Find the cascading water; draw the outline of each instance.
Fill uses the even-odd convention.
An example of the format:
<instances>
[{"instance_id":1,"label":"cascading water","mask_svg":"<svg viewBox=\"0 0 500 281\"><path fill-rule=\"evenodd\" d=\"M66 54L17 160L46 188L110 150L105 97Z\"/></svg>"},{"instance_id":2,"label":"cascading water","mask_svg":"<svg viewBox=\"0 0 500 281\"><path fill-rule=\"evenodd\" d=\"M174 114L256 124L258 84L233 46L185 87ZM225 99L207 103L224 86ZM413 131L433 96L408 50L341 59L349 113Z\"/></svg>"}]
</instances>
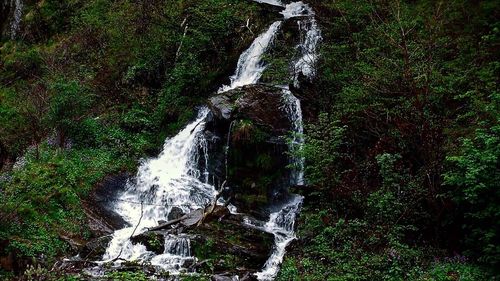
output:
<instances>
[{"instance_id":1,"label":"cascading water","mask_svg":"<svg viewBox=\"0 0 500 281\"><path fill-rule=\"evenodd\" d=\"M280 264L282 263L286 248L290 242L296 238L295 236L294 227L296 216L299 211L303 198L297 195L293 195L291 199L286 203L277 211L270 214L270 219L264 226L264 230L274 235L275 243L275 248L266 262L262 271L256 274L258 280L273 280L278 272Z\"/></svg>"},{"instance_id":2,"label":"cascading water","mask_svg":"<svg viewBox=\"0 0 500 281\"><path fill-rule=\"evenodd\" d=\"M300 42L297 46L300 55L298 59L292 63L292 70L293 82L295 87L299 87L299 74L301 73L305 76L310 79L315 76L315 66L317 59L316 49L321 39L321 33L315 19L313 10L306 4L300 1L286 5L285 9L281 14L287 19L298 17L307 17L298 21L299 29L301 33L301 38ZM269 221L264 225L263 229L268 232L273 234L275 238L275 247L272 253L261 272L255 274L259 280L273 280L277 274L288 244L295 239L294 226L296 216L299 211L303 198L297 195L292 195L288 202L282 205L280 209L270 214ZM295 97L290 91L288 87L283 88L284 108L292 124L293 134L292 139L289 145L291 151L302 148L304 142L303 135L303 124L300 100ZM304 160L302 157L292 156L290 161L294 169L291 176L291 184L300 185L304 185ZM255 223L250 222L250 224L255 225Z\"/></svg>"},{"instance_id":3,"label":"cascading water","mask_svg":"<svg viewBox=\"0 0 500 281\"><path fill-rule=\"evenodd\" d=\"M139 168L135 183L129 183L114 205L114 210L126 220L131 226L114 232L112 240L109 244L103 257L103 261L111 261L118 262L125 260L149 261L153 264L175 273L181 268L184 261L191 259L189 251L179 252L172 252L169 245L182 245L183 250L189 248L189 238L185 237L166 236L165 253L156 256L140 244L134 244L130 241L131 237L144 231L149 227L157 226L160 221L168 220L168 216L174 206L179 208L185 213L207 206L216 196L216 189L209 183L207 142L202 134L209 109L204 108L200 112L197 120L187 126L178 135L166 141L163 150L157 158L146 161ZM265 67L261 60L264 53L273 40L281 24L281 20L272 24L268 30L256 38L252 44L240 57L235 74L231 78L231 85L221 87L220 92L226 91L237 87L256 83L260 78ZM205 170L201 173L197 167L200 149L203 153Z\"/></svg>"},{"instance_id":4,"label":"cascading water","mask_svg":"<svg viewBox=\"0 0 500 281\"><path fill-rule=\"evenodd\" d=\"M175 207L186 213L206 206L215 198L216 192L214 187L207 183L208 177L200 172L197 167L199 156L199 147L204 154L207 154L206 141L202 133L205 126L205 120L209 112L208 108L203 108L195 121L188 125L175 137L166 140L162 151L158 157L144 162L139 168L135 183L129 183L125 191L119 196L114 205L114 210L126 220L131 226L115 232L103 258L104 261L126 260L137 260L144 261L151 260L152 264L171 270L179 267L179 255L175 255L166 249L167 253L156 257L141 244L133 244L130 240L131 236L136 235L150 227L156 226L162 220L166 221L171 210ZM207 159L207 155L202 156Z\"/></svg>"},{"instance_id":5,"label":"cascading water","mask_svg":"<svg viewBox=\"0 0 500 281\"><path fill-rule=\"evenodd\" d=\"M292 138L289 143L290 151L300 151L304 143L303 132L304 134L302 115L301 103L299 99L294 96L291 92L287 86L283 90L284 108L291 122L293 131ZM291 156L292 167L293 165L291 184L302 185L304 184L304 158L299 156Z\"/></svg>"},{"instance_id":6,"label":"cascading water","mask_svg":"<svg viewBox=\"0 0 500 281\"><path fill-rule=\"evenodd\" d=\"M165 235L165 250L159 256L147 250L145 246L131 243L130 238L166 220L174 207L180 209L185 213L206 207L216 198L217 192L209 182L208 157L208 145L203 133L209 111L203 107L195 121L188 125L174 137L166 140L162 151L158 157L144 162L140 165L135 181L127 184L126 189L115 202L114 209L130 226L114 232L113 237L103 257L104 261L119 262L123 260L147 261L172 273L181 271L186 261L195 259L191 254L189 237L185 235ZM275 236L275 248L261 271L255 275L260 280L272 280L276 275L285 253L286 246L295 238L294 227L295 219L301 205L302 197L297 195L290 195L287 201L271 212L268 222L252 221L246 222ZM219 93L243 86L257 83L266 67L262 61L262 57L273 41L283 21L275 21L267 31L258 36L247 50L240 56L235 73L230 79L231 83L220 88ZM306 15L309 18L297 20L302 34L300 43L297 47L300 51L300 56L292 65L310 79L314 74L314 64L317 58L316 46L322 39L311 7L301 2L296 2L286 6L282 13L285 19ZM300 101L285 86L283 92L284 109L289 117L294 133L290 146L291 150L303 145L302 113ZM292 174L290 184L300 185L304 184L304 160L299 157L291 157L291 162L295 168ZM283 6L280 0L254 0L258 2ZM298 84L298 74L294 70L293 81ZM229 204L232 213L236 213L236 207ZM199 170L200 158L204 167L203 171ZM229 146L229 142L226 148L226 162ZM227 161L226 163L226 181L227 179Z\"/></svg>"},{"instance_id":7,"label":"cascading water","mask_svg":"<svg viewBox=\"0 0 500 281\"><path fill-rule=\"evenodd\" d=\"M170 235L165 236L165 246L164 253L156 256L151 259L151 264L160 266L160 267L171 272L178 272L183 266L187 261L191 261L195 259L195 258L191 256L190 245L190 241L189 237L180 235L181 236Z\"/></svg>"},{"instance_id":8,"label":"cascading water","mask_svg":"<svg viewBox=\"0 0 500 281\"><path fill-rule=\"evenodd\" d=\"M298 79L300 73L310 79L315 76L315 65L318 59L317 48L322 39L321 32L314 16L314 12L310 6L299 1L287 5L282 13L286 19L297 17L302 17L303 19L298 20L297 23L299 27L300 35L300 42L296 47L300 56L292 65L292 71L294 86L298 87L299 83Z\"/></svg>"},{"instance_id":9,"label":"cascading water","mask_svg":"<svg viewBox=\"0 0 500 281\"><path fill-rule=\"evenodd\" d=\"M257 37L252 44L240 57L237 66L235 74L230 77L231 85L225 85L220 88L218 92L220 93L246 85L255 84L260 78L266 67L262 62L262 57L275 37L281 25L282 21L276 21L270 26L268 30Z\"/></svg>"},{"instance_id":10,"label":"cascading water","mask_svg":"<svg viewBox=\"0 0 500 281\"><path fill-rule=\"evenodd\" d=\"M11 0L11 4L14 8L13 17L10 24L10 31L11 39L15 39L16 36L19 31L21 19L22 19L23 3L21 0Z\"/></svg>"}]
</instances>

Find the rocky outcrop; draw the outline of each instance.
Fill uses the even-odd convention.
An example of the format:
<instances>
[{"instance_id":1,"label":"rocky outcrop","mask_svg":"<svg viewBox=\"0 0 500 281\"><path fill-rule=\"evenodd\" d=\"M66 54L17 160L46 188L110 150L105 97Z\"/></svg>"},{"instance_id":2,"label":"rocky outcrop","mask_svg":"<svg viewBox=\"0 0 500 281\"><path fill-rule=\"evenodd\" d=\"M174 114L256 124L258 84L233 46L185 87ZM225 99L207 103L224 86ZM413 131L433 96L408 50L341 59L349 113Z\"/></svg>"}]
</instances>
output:
<instances>
[{"instance_id":1,"label":"rocky outcrop","mask_svg":"<svg viewBox=\"0 0 500 281\"><path fill-rule=\"evenodd\" d=\"M221 155L227 154L224 160L213 163L223 167L211 167L210 171L223 171L218 174L226 183L227 188L224 192L224 198L232 198L232 203L241 211L252 215L260 219L267 219L267 207L285 195L290 171L286 168L289 162L287 153L288 149L285 136L292 130L290 121L286 111L285 95L282 88L263 84L245 86L212 96L208 102L214 116L209 122L207 128L222 137L218 140L219 147L227 146L227 151L221 151Z\"/></svg>"},{"instance_id":2,"label":"rocky outcrop","mask_svg":"<svg viewBox=\"0 0 500 281\"><path fill-rule=\"evenodd\" d=\"M272 248L274 239L272 235L268 233L260 231L245 224L242 217L224 212L219 208L215 213L226 213L223 217L208 219L202 224L194 228L189 228L186 232L192 236L191 243L192 252L200 261L209 260L213 268L205 268L204 264L200 264L197 270L219 274L226 273L220 276L227 276L227 273L236 274L243 277L246 273L259 271L266 261Z\"/></svg>"},{"instance_id":3,"label":"rocky outcrop","mask_svg":"<svg viewBox=\"0 0 500 281\"><path fill-rule=\"evenodd\" d=\"M80 252L80 257L85 260L100 260L104 254L107 246L113 237L111 235L103 236L103 237L96 238L86 243L86 244Z\"/></svg>"},{"instance_id":4,"label":"rocky outcrop","mask_svg":"<svg viewBox=\"0 0 500 281\"><path fill-rule=\"evenodd\" d=\"M164 231L148 231L135 236L131 238L132 243L136 244L139 243L145 246L148 250L153 252L157 254L160 254L164 252L165 244Z\"/></svg>"},{"instance_id":5,"label":"rocky outcrop","mask_svg":"<svg viewBox=\"0 0 500 281\"><path fill-rule=\"evenodd\" d=\"M104 178L93 190L84 204L84 210L87 216L89 227L96 236L100 236L109 234L113 231L127 226L127 223L117 214L113 211L112 206L120 192L124 190L128 181L132 176L128 173L118 173L120 174L109 175Z\"/></svg>"},{"instance_id":6,"label":"rocky outcrop","mask_svg":"<svg viewBox=\"0 0 500 281\"><path fill-rule=\"evenodd\" d=\"M258 125L268 129L273 135L282 135L291 130L289 120L284 109L283 98L283 89L273 86L259 84L257 85L249 85L238 88L222 93L216 95L210 98L208 103L211 109L218 118L228 120L250 120Z\"/></svg>"}]
</instances>

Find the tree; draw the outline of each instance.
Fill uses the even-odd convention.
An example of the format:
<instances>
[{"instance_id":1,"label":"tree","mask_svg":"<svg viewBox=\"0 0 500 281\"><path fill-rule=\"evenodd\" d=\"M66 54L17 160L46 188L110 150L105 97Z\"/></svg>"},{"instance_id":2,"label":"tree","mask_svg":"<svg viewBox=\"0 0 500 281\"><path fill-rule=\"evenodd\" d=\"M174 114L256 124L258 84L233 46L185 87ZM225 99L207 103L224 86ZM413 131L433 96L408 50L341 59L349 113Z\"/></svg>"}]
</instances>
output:
<instances>
[{"instance_id":1,"label":"tree","mask_svg":"<svg viewBox=\"0 0 500 281\"><path fill-rule=\"evenodd\" d=\"M69 81L62 79L60 79L53 84L51 88L52 94L49 105L49 109L45 120L50 127L56 130L57 136L57 144L62 148L66 143L66 138L73 133L75 134L78 132L79 124L89 113L90 106L92 105L92 96L87 89L81 86L78 81L73 80Z\"/></svg>"}]
</instances>

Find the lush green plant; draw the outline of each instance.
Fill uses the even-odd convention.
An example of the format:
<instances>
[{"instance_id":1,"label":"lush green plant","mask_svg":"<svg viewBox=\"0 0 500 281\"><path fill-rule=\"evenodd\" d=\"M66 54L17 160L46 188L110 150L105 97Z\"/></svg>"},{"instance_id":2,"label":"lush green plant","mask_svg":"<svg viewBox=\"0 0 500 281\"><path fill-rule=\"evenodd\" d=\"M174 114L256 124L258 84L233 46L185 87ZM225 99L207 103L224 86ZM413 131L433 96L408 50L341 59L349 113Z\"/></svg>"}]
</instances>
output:
<instances>
[{"instance_id":1,"label":"lush green plant","mask_svg":"<svg viewBox=\"0 0 500 281\"><path fill-rule=\"evenodd\" d=\"M465 242L468 246L467 254L476 257L481 261L495 266L500 264L500 245L498 245L500 224L500 208L498 204L500 197L500 192L498 185L500 178L498 171L500 152L500 125L495 125L488 129L477 129L473 139L463 138L460 154L455 156L449 156L447 159L452 167L445 173L445 183L456 188L453 192L455 201L460 205L465 218L465 225L467 236Z\"/></svg>"},{"instance_id":2,"label":"lush green plant","mask_svg":"<svg viewBox=\"0 0 500 281\"><path fill-rule=\"evenodd\" d=\"M145 273L141 271L136 272L122 271L124 272L117 271L113 271L115 272L108 273L106 276L106 280L113 281L146 281L150 279L145 275Z\"/></svg>"}]
</instances>

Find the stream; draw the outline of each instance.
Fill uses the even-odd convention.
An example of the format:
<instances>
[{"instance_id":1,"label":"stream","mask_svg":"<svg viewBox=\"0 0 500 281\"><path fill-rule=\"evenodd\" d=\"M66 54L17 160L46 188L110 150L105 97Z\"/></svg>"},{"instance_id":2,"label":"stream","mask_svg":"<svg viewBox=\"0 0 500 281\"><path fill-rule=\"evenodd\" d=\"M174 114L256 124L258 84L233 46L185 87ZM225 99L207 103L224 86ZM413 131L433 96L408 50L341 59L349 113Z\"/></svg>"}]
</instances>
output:
<instances>
[{"instance_id":1,"label":"stream","mask_svg":"<svg viewBox=\"0 0 500 281\"><path fill-rule=\"evenodd\" d=\"M166 140L160 154L155 158L145 160L141 163L136 176L128 181L125 189L115 200L112 207L130 226L115 231L103 257L101 262L112 262L118 265L124 261L148 262L174 274L181 272L187 263L192 263L196 258L190 250L190 237L184 234L174 235L165 235L165 248L163 254L156 254L147 250L144 245L131 243L131 237L170 219L174 209L185 214L205 208L214 202L217 198L219 186L215 186L215 182L210 180L211 176L207 167L211 153L204 132L210 111L206 106L199 108L197 118L175 136ZM302 2L295 2L284 6L281 1L271 0L255 0L259 2L283 7L283 19L272 23L267 30L255 38L250 47L241 54L235 72L230 78L230 84L220 86L218 94L244 86L258 83L266 66L263 62L263 57L271 47L284 21L299 17L296 21L300 32L299 44L295 47L299 56L290 62L291 76L294 86L299 87L298 73L310 78L314 77L314 68L317 58L316 49L321 40L321 34L311 8ZM274 238L274 248L261 271L254 275L260 280L273 280L278 272L288 244L295 238L294 225L303 197L291 194L279 204L270 207L268 221L247 220L248 225L272 234ZM303 144L302 110L300 100L294 96L287 86L276 85L283 89L283 104L294 133L289 145L290 149L295 149ZM304 185L304 160L300 157L290 157L290 163L294 168L289 180L289 185ZM237 213L237 208L233 205L228 205L232 213ZM224 204L222 197L217 204Z\"/></svg>"}]
</instances>

